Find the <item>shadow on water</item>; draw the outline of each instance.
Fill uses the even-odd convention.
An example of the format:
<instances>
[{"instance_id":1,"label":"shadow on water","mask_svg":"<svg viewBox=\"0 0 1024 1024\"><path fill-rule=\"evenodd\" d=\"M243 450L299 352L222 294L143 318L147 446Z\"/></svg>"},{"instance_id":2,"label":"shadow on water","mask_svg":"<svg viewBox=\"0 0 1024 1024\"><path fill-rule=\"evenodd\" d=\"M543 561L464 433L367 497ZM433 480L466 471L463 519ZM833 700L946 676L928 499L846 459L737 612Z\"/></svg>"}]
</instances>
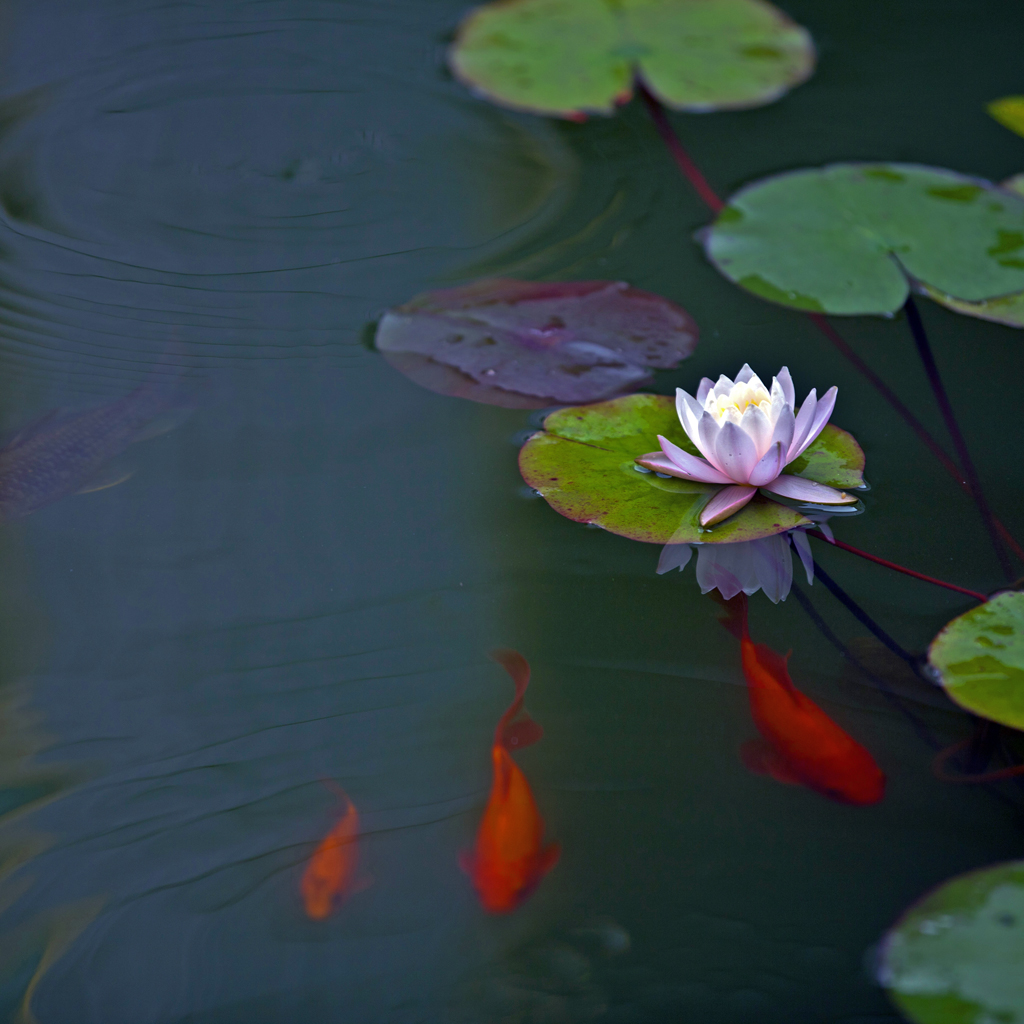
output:
<instances>
[{"instance_id":1,"label":"shadow on water","mask_svg":"<svg viewBox=\"0 0 1024 1024\"><path fill-rule=\"evenodd\" d=\"M895 1019L861 968L863 952L907 902L934 881L1019 851L1019 820L981 793L941 786L905 725L867 687L840 682L842 664L793 604L753 609L759 638L792 657L796 682L872 748L892 782L887 800L871 810L845 808L744 773L736 750L752 733L735 653L689 576L656 577L657 549L581 528L522 495L511 438L523 436L527 415L453 400L416 388L360 342L364 324L417 293L485 274L623 279L685 305L702 326L702 345L658 390L754 361L767 373L788 362L802 387L842 385L836 420L866 444L872 485L867 514L843 526L851 542L980 589L992 561L966 501L912 451L913 440L801 318L737 292L704 263L689 234L705 222L636 104L612 119L567 126L495 110L469 96L441 71L443 41L464 5L312 0L204 4L36 1L7 14L0 133L0 422L13 433L47 409L112 409L145 384L169 349L207 386L189 420L136 448L139 471L119 486L45 502L0 533L0 728L0 809L7 808L0 850L0 1004L14 1014L27 996L40 1024L193 1024L471 1020L651 1022L690 1016L705 1023ZM888 36L803 0L789 8L822 42L820 78L769 109L681 121L690 147L723 193L756 173L856 156L922 160L1003 177L1018 141L982 128L981 102L1009 91L996 72L1015 36L994 3L904 6L898 19L872 0L861 17L890 25ZM527 704L547 730L545 742L518 755L563 860L515 915L486 917L458 866L488 795L490 742L509 684L484 652L500 646L520 649L535 669ZM990 367L1019 376L1021 353L996 326L925 310L937 353L973 352L953 385L994 505L1011 520L1022 454L1006 451L987 408ZM912 651L961 608L957 598L822 555L828 570ZM339 817L333 778L360 810L360 864L375 881L322 921L307 918L298 889L306 863ZM926 383L880 321L850 324L849 338L929 418ZM992 55L966 83L961 48ZM835 631L849 641L854 627L821 604ZM924 707L952 734L948 711Z\"/></svg>"}]
</instances>

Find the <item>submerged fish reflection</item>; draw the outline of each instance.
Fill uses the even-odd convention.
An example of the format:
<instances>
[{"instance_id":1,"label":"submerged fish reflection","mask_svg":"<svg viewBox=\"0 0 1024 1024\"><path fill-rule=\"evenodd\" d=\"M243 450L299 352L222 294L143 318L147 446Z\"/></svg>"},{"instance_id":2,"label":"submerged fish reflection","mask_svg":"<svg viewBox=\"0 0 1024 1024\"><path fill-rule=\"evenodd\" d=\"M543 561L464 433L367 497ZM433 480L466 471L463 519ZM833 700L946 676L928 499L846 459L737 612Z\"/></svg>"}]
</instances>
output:
<instances>
[{"instance_id":1,"label":"submerged fish reflection","mask_svg":"<svg viewBox=\"0 0 1024 1024\"><path fill-rule=\"evenodd\" d=\"M107 404L82 411L59 409L50 412L22 429L0 449L0 523L6 523L26 516L55 501L72 494L100 490L124 481L131 475L131 470L110 465L111 461L121 454L132 444L161 434L180 424L192 411L193 405L176 389L177 377L168 383L150 382L142 385L127 395Z\"/></svg>"}]
</instances>

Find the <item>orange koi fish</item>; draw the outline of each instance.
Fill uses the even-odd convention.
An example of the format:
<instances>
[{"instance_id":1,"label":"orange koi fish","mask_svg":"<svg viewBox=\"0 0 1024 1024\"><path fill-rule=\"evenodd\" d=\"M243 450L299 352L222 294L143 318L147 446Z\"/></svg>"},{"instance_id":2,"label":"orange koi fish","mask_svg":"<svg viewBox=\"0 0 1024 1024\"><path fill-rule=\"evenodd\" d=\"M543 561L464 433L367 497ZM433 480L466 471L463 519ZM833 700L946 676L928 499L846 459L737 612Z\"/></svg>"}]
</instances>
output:
<instances>
[{"instance_id":1,"label":"orange koi fish","mask_svg":"<svg viewBox=\"0 0 1024 1024\"><path fill-rule=\"evenodd\" d=\"M515 721L520 714L530 677L530 666L522 655L513 650L495 650L490 656L505 668L515 684L515 698L497 724L492 751L493 779L489 797L473 850L461 854L460 866L470 876L484 908L491 913L511 912L530 896L543 877L558 861L561 849L557 842L543 846L544 825L525 775L512 759L510 752L538 741L543 736L543 729L527 714Z\"/></svg>"},{"instance_id":2,"label":"orange koi fish","mask_svg":"<svg viewBox=\"0 0 1024 1024\"><path fill-rule=\"evenodd\" d=\"M723 604L729 614L723 624L740 639L743 669L747 682L752 716L762 739L745 744L741 754L748 769L786 783L806 786L832 799L858 805L869 805L882 800L886 778L868 751L851 737L816 704L795 688L788 671L788 653L785 659L764 644L754 644L749 637L746 595L741 594Z\"/></svg>"},{"instance_id":3,"label":"orange koi fish","mask_svg":"<svg viewBox=\"0 0 1024 1024\"><path fill-rule=\"evenodd\" d=\"M358 860L359 817L355 807L343 789L336 787L344 803L346 812L313 853L302 879L301 891L307 915L314 920L326 919L358 886L354 879Z\"/></svg>"}]
</instances>

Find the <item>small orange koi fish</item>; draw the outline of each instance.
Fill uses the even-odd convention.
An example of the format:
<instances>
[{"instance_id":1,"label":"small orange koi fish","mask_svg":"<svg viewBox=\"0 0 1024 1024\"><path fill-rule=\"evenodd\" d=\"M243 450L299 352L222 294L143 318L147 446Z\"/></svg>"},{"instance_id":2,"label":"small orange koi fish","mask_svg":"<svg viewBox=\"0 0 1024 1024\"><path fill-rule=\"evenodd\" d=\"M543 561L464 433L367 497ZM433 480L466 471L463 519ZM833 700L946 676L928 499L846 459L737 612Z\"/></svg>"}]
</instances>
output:
<instances>
[{"instance_id":1,"label":"small orange koi fish","mask_svg":"<svg viewBox=\"0 0 1024 1024\"><path fill-rule=\"evenodd\" d=\"M502 649L491 652L491 657L505 668L515 684L515 698L498 722L492 749L493 779L490 794L473 849L460 855L460 866L470 876L484 908L491 913L506 913L515 909L531 895L543 877L558 861L562 849L557 842L543 846L544 825L525 775L512 759L510 752L539 741L543 734L542 728L521 709L530 677L530 668L525 658L516 651Z\"/></svg>"},{"instance_id":2,"label":"small orange koi fish","mask_svg":"<svg viewBox=\"0 0 1024 1024\"><path fill-rule=\"evenodd\" d=\"M886 778L868 751L851 737L815 703L797 690L788 673L788 653L785 659L764 644L754 644L749 637L746 595L741 594L723 604L728 614L723 624L740 639L743 665L754 722L763 739L746 743L740 753L748 770L771 776L780 782L806 786L832 799L858 805L869 805L882 800Z\"/></svg>"},{"instance_id":3,"label":"small orange koi fish","mask_svg":"<svg viewBox=\"0 0 1024 1024\"><path fill-rule=\"evenodd\" d=\"M328 834L313 853L302 879L301 890L306 912L311 919L320 920L327 918L359 886L355 881L355 873L358 862L358 848L359 818L355 807L343 789L336 787L344 803L345 812L340 820Z\"/></svg>"}]
</instances>

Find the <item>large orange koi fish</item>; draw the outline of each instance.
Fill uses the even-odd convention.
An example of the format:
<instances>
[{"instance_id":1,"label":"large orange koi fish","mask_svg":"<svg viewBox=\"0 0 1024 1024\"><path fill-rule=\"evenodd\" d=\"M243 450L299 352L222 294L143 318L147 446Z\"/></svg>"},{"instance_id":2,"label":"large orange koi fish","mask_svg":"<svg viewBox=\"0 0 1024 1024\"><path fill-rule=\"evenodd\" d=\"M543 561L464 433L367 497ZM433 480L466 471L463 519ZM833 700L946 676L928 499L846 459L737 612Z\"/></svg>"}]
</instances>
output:
<instances>
[{"instance_id":1,"label":"large orange koi fish","mask_svg":"<svg viewBox=\"0 0 1024 1024\"><path fill-rule=\"evenodd\" d=\"M495 650L490 656L505 668L515 684L515 698L498 722L492 747L493 779L490 794L473 849L460 856L460 865L471 878L484 909L492 913L511 912L530 896L543 877L557 863L561 850L559 843L543 845L544 825L525 775L512 759L511 752L538 741L544 735L541 727L521 709L530 677L530 667L523 655L511 650Z\"/></svg>"},{"instance_id":2,"label":"large orange koi fish","mask_svg":"<svg viewBox=\"0 0 1024 1024\"><path fill-rule=\"evenodd\" d=\"M321 920L327 918L358 886L355 880L355 873L358 861L358 846L359 820L356 808L343 789L336 787L345 807L344 815L314 851L301 881L301 891L307 915L312 919Z\"/></svg>"},{"instance_id":3,"label":"large orange koi fish","mask_svg":"<svg viewBox=\"0 0 1024 1024\"><path fill-rule=\"evenodd\" d=\"M851 737L809 698L795 688L788 671L788 653L785 659L764 644L754 644L749 637L746 595L740 594L729 601L721 602L728 612L723 624L739 638L752 715L762 739L745 744L742 753L745 765L752 771L769 775L780 782L806 786L834 800L860 805L872 804L881 800L884 793L885 777L868 751Z\"/></svg>"}]
</instances>

